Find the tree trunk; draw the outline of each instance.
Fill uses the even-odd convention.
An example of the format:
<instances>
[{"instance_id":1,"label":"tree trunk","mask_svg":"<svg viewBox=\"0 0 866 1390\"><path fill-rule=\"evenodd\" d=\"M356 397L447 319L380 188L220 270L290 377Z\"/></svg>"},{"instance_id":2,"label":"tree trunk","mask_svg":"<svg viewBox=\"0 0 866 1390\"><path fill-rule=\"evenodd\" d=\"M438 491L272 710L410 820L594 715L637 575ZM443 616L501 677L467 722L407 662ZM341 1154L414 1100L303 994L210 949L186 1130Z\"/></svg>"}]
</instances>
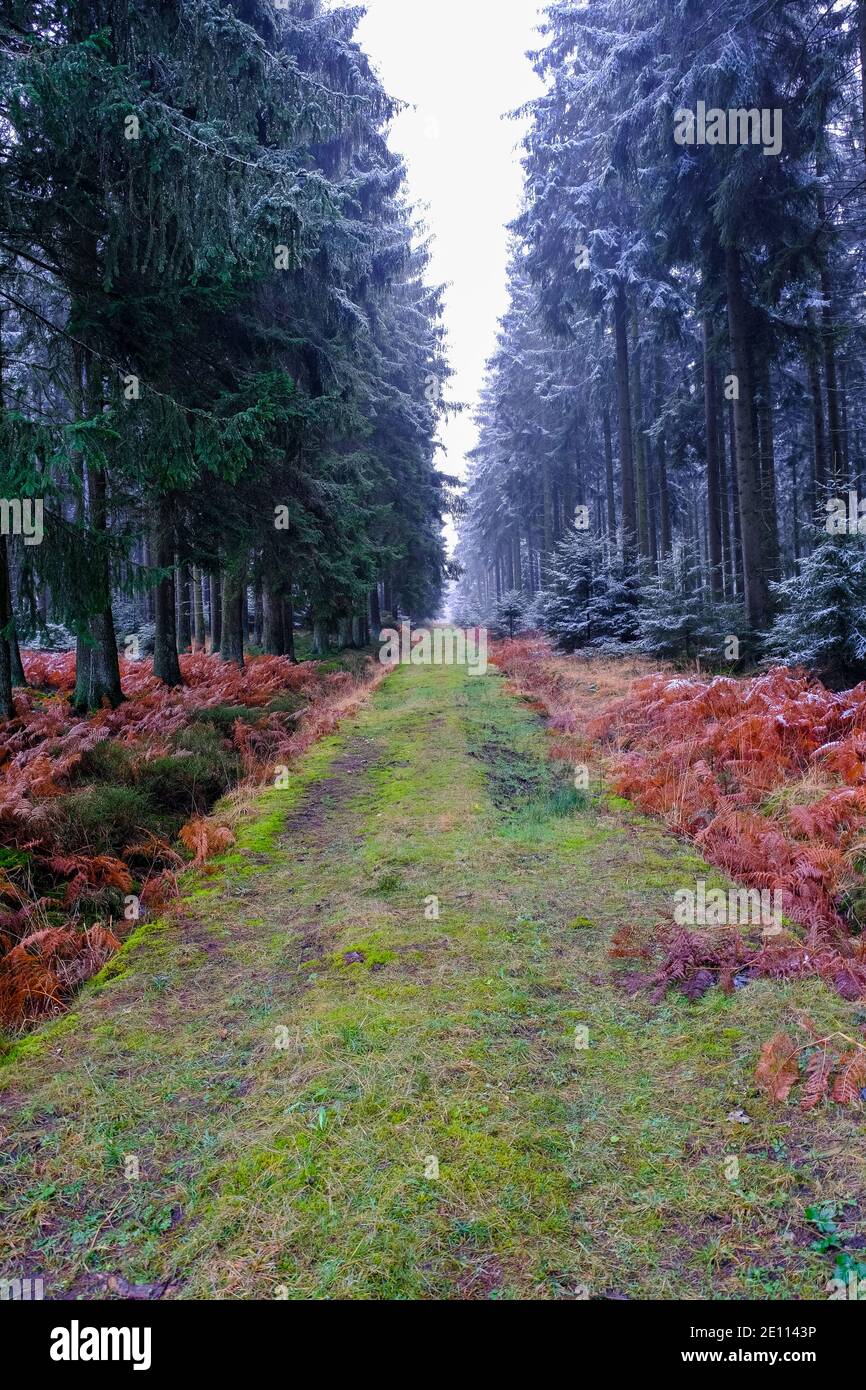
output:
<instances>
[{"instance_id":1,"label":"tree trunk","mask_svg":"<svg viewBox=\"0 0 866 1390\"><path fill-rule=\"evenodd\" d=\"M731 504L734 562L732 574L735 579L737 596L742 600L745 588L742 559L742 539L740 517L740 501L733 402L728 408L728 433L730 449Z\"/></svg>"},{"instance_id":2,"label":"tree trunk","mask_svg":"<svg viewBox=\"0 0 866 1390\"><path fill-rule=\"evenodd\" d=\"M667 466L667 440L663 431L659 437L657 453L658 479L659 537L659 549L662 559L670 553L672 546L672 537ZM655 404L656 418L660 417L662 412L664 371L661 352L657 349L655 361Z\"/></svg>"},{"instance_id":3,"label":"tree trunk","mask_svg":"<svg viewBox=\"0 0 866 1390\"><path fill-rule=\"evenodd\" d=\"M155 621L155 598L154 591L148 587L143 596L144 600L144 612L146 621L151 622ZM144 535L142 542L142 564L147 569L153 567L152 550L150 536Z\"/></svg>"},{"instance_id":4,"label":"tree trunk","mask_svg":"<svg viewBox=\"0 0 866 1390\"><path fill-rule=\"evenodd\" d=\"M6 668L11 687L24 687L26 683L13 617L13 598L6 535L0 537L0 608L0 645L9 648L5 655L0 654L0 667ZM0 312L0 420L4 414L4 369L2 331L3 323L2 312ZM9 710L4 703L5 680L0 668L0 713L11 714L11 692L8 699Z\"/></svg>"},{"instance_id":5,"label":"tree trunk","mask_svg":"<svg viewBox=\"0 0 866 1390\"><path fill-rule=\"evenodd\" d=\"M176 627L177 647L178 653L185 653L189 650L191 643L190 606L190 582L189 567L185 564L180 564L176 557L176 606L177 614Z\"/></svg>"},{"instance_id":6,"label":"tree trunk","mask_svg":"<svg viewBox=\"0 0 866 1390\"><path fill-rule=\"evenodd\" d=\"M866 158L866 0L859 0L858 14L859 47L861 70L861 112L863 120L863 146L864 158Z\"/></svg>"},{"instance_id":7,"label":"tree trunk","mask_svg":"<svg viewBox=\"0 0 866 1390\"><path fill-rule=\"evenodd\" d=\"M768 355L759 352L759 365L756 375L756 382L758 389L758 416L762 496L764 500L761 514L764 525L768 577L777 581L780 576L780 553L778 521L772 388Z\"/></svg>"},{"instance_id":8,"label":"tree trunk","mask_svg":"<svg viewBox=\"0 0 866 1390\"><path fill-rule=\"evenodd\" d=\"M622 541L623 554L627 558L634 558L637 542L637 526L633 444L631 422L631 402L627 322L628 316L625 288L620 282L614 302L614 322L616 353L616 373L621 483Z\"/></svg>"},{"instance_id":9,"label":"tree trunk","mask_svg":"<svg viewBox=\"0 0 866 1390\"><path fill-rule=\"evenodd\" d=\"M76 684L71 700L72 708L81 713L102 708L107 704L115 709L124 699L121 687L116 637L111 609L109 608L90 618L88 624L89 641L79 638L76 649Z\"/></svg>"},{"instance_id":10,"label":"tree trunk","mask_svg":"<svg viewBox=\"0 0 866 1390\"><path fill-rule=\"evenodd\" d=\"M0 566L5 572L2 584L2 594L6 596L0 599L0 630L6 634L2 640L8 641L11 682L13 688L24 688L27 684L22 662L14 620L13 597L14 597L9 558L8 542L6 536L0 536Z\"/></svg>"},{"instance_id":11,"label":"tree trunk","mask_svg":"<svg viewBox=\"0 0 866 1390\"><path fill-rule=\"evenodd\" d=\"M545 457L542 462L543 533L544 564L545 568L549 561L553 550L554 540L553 509L553 500L549 460ZM498 553L496 559L496 590L498 599L501 592L501 577Z\"/></svg>"},{"instance_id":12,"label":"tree trunk","mask_svg":"<svg viewBox=\"0 0 866 1390\"><path fill-rule=\"evenodd\" d=\"M175 611L175 584L173 532L173 513L170 501L164 498L158 504L156 525L152 541L152 548L157 568L167 570L167 576L156 585L154 592L155 635L153 674L170 688L183 685L177 650Z\"/></svg>"},{"instance_id":13,"label":"tree trunk","mask_svg":"<svg viewBox=\"0 0 866 1390\"><path fill-rule=\"evenodd\" d=\"M750 629L754 632L765 630L771 618L772 606L766 576L765 535L761 522L762 495L752 426L753 392L749 361L749 313L743 290L740 252L731 245L726 250L726 271L729 327L733 370L738 382L737 399L733 402L739 491L746 615Z\"/></svg>"},{"instance_id":14,"label":"tree trunk","mask_svg":"<svg viewBox=\"0 0 866 1390\"><path fill-rule=\"evenodd\" d=\"M319 619L313 620L312 637L312 651L317 656L323 656L329 651L329 636L327 625Z\"/></svg>"},{"instance_id":15,"label":"tree trunk","mask_svg":"<svg viewBox=\"0 0 866 1390\"><path fill-rule=\"evenodd\" d=\"M717 429L719 476L720 512L722 536L722 553L723 593L725 597L733 597L734 590L732 560L732 546L730 522L730 498L729 479L726 455L724 416L724 409L720 407L717 411Z\"/></svg>"},{"instance_id":16,"label":"tree trunk","mask_svg":"<svg viewBox=\"0 0 866 1390\"><path fill-rule=\"evenodd\" d=\"M724 591L721 508L721 472L719 454L718 412L719 404L719 379L712 348L712 327L708 316L703 320L703 345L705 424L707 469L707 506L708 552L711 587L714 598L721 599Z\"/></svg>"},{"instance_id":17,"label":"tree trunk","mask_svg":"<svg viewBox=\"0 0 866 1390\"><path fill-rule=\"evenodd\" d=\"M297 662L294 643L294 611L292 598L290 594L282 597L282 604L283 654L289 658L293 663Z\"/></svg>"},{"instance_id":18,"label":"tree trunk","mask_svg":"<svg viewBox=\"0 0 866 1390\"><path fill-rule=\"evenodd\" d=\"M382 629L382 621L380 607L378 583L371 590L369 596L369 617L372 633L375 640L379 641L379 635Z\"/></svg>"},{"instance_id":19,"label":"tree trunk","mask_svg":"<svg viewBox=\"0 0 866 1390\"><path fill-rule=\"evenodd\" d=\"M211 653L218 653L221 647L222 625L222 596L221 577L219 571L213 571L210 578L211 618L211 640L210 647Z\"/></svg>"},{"instance_id":20,"label":"tree trunk","mask_svg":"<svg viewBox=\"0 0 866 1390\"><path fill-rule=\"evenodd\" d=\"M810 310L805 355L808 374L813 430L813 502L812 511L814 516L823 502L826 488L828 471L827 464L827 444L821 380L813 316Z\"/></svg>"},{"instance_id":21,"label":"tree trunk","mask_svg":"<svg viewBox=\"0 0 866 1390\"><path fill-rule=\"evenodd\" d=\"M834 487L838 492L847 478L847 452L841 415L836 340L834 292L827 259L826 247L822 244L818 247L818 257L822 302L821 321L827 404L827 416L829 435L829 472ZM817 199L817 211L820 223L826 223L826 202L822 191ZM824 151L820 151L816 160L816 175L820 178L827 172Z\"/></svg>"},{"instance_id":22,"label":"tree trunk","mask_svg":"<svg viewBox=\"0 0 866 1390\"><path fill-rule=\"evenodd\" d=\"M12 676L11 647L7 632L7 625L0 620L0 717L8 719L14 715ZM6 550L6 539L4 535L0 539L0 618L11 611L11 598Z\"/></svg>"},{"instance_id":23,"label":"tree trunk","mask_svg":"<svg viewBox=\"0 0 866 1390\"><path fill-rule=\"evenodd\" d=\"M264 622L264 605L262 584L259 580L254 587L253 624L252 642L257 648L262 646Z\"/></svg>"},{"instance_id":24,"label":"tree trunk","mask_svg":"<svg viewBox=\"0 0 866 1390\"><path fill-rule=\"evenodd\" d=\"M220 653L223 661L235 663L241 670L244 665L244 610L246 603L246 592L245 573L238 569L229 568L225 571L222 594L222 637Z\"/></svg>"},{"instance_id":25,"label":"tree trunk","mask_svg":"<svg viewBox=\"0 0 866 1390\"><path fill-rule=\"evenodd\" d=\"M70 702L78 713L101 708L106 704L115 709L124 699L121 684L117 643L110 601L111 589L108 556L97 552L100 585L105 598L105 606L102 611L90 617L87 624L87 639L78 638L76 650L76 684ZM89 505L89 524L94 532L101 534L107 530L107 497L105 472L86 465L85 472Z\"/></svg>"},{"instance_id":26,"label":"tree trunk","mask_svg":"<svg viewBox=\"0 0 866 1390\"><path fill-rule=\"evenodd\" d=\"M193 578L194 648L197 652L205 651L205 627L202 573L200 567L194 567L192 573Z\"/></svg>"},{"instance_id":27,"label":"tree trunk","mask_svg":"<svg viewBox=\"0 0 866 1390\"><path fill-rule=\"evenodd\" d=\"M797 457L796 452L792 451L790 458L790 464L792 484L792 548L795 571L796 563L800 557L800 514L798 488Z\"/></svg>"},{"instance_id":28,"label":"tree trunk","mask_svg":"<svg viewBox=\"0 0 866 1390\"><path fill-rule=\"evenodd\" d=\"M605 406L602 418L605 467L606 502L607 533L611 540L615 540L616 534L616 514L615 487L610 410Z\"/></svg>"},{"instance_id":29,"label":"tree trunk","mask_svg":"<svg viewBox=\"0 0 866 1390\"><path fill-rule=\"evenodd\" d=\"M284 619L282 598L275 593L269 581L265 580L262 589L262 648L266 655L283 655L285 651Z\"/></svg>"},{"instance_id":30,"label":"tree trunk","mask_svg":"<svg viewBox=\"0 0 866 1390\"><path fill-rule=\"evenodd\" d=\"M645 559L650 556L649 530L647 443L644 428L642 372L642 348L640 342L638 321L634 320L635 345L632 376L634 407L634 421L633 440L638 546L640 556Z\"/></svg>"},{"instance_id":31,"label":"tree trunk","mask_svg":"<svg viewBox=\"0 0 866 1390\"><path fill-rule=\"evenodd\" d=\"M10 603L10 620L12 624L9 637L11 673L13 688L27 688L26 674L23 666L17 634L14 624L12 609ZM11 600L11 588L10 590L10 602Z\"/></svg>"}]
</instances>

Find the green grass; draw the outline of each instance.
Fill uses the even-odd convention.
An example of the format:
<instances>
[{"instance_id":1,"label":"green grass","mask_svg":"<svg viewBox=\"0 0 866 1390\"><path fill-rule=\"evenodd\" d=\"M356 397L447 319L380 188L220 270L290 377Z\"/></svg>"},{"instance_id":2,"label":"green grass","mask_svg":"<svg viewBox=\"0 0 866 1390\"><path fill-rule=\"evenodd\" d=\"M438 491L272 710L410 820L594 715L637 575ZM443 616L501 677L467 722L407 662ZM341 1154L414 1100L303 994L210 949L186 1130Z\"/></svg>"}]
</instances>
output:
<instances>
[{"instance_id":1,"label":"green grass","mask_svg":"<svg viewBox=\"0 0 866 1390\"><path fill-rule=\"evenodd\" d=\"M268 790L217 879L193 880L182 921L143 928L76 1003L76 1014L15 1047L0 1074L0 1113L12 1133L5 1150L7 1275L24 1262L45 1272L48 1292L98 1293L109 1272L135 1282L172 1280L180 1297L569 1299L583 1286L596 1298L816 1298L833 1272L835 1252L811 1248L820 1237L806 1210L833 1203L846 1243L862 1231L862 1116L831 1106L807 1115L760 1098L751 1081L760 1044L801 1006L824 1028L851 1027L855 1011L814 981L788 986L761 981L728 997L712 991L696 1004L671 995L662 1005L625 993L607 950L613 930L626 923L649 927L669 909L673 891L700 876L723 882L694 852L621 804L576 793L546 757L546 733L495 674L473 679L452 668L399 668L349 728L311 749L286 791ZM140 1179L125 1180L124 1157L139 1158ZM750 1124L728 1119L741 1106Z\"/></svg>"}]
</instances>

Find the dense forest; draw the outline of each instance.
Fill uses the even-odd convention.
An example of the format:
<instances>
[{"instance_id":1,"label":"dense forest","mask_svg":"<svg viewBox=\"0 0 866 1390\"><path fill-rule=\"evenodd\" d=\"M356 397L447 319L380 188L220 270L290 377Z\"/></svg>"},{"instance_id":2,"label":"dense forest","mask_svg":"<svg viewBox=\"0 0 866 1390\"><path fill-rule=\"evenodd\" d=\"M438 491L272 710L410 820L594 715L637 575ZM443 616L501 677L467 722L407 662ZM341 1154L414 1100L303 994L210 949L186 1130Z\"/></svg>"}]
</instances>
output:
<instances>
[{"instance_id":1,"label":"dense forest","mask_svg":"<svg viewBox=\"0 0 866 1390\"><path fill-rule=\"evenodd\" d=\"M465 573L457 608L467 621L544 627L569 650L635 643L656 656L703 656L718 667L761 656L808 664L836 683L866 675L866 554L860 534L859 498L866 492L864 253L866 194L863 129L866 4L735 0L718 7L672 0L592 0L547 7L543 48L533 56L545 93L531 104L524 147L525 203L513 229L509 307L487 375L459 555Z\"/></svg>"},{"instance_id":2,"label":"dense forest","mask_svg":"<svg viewBox=\"0 0 866 1390\"><path fill-rule=\"evenodd\" d=\"M591 1301L595 1340L634 1360L818 1361L823 1378L851 1344L814 1303L866 1300L866 86L866 0L366 0L370 10L336 0L0 0L0 1300L44 1300L51 1361L98 1360L206 1373L232 1342L284 1351L288 1301ZM100 1300L149 1304L89 1328L77 1308ZM814 1305L805 1313L749 1314L756 1300ZM213 1301L256 1304L239 1328Z\"/></svg>"},{"instance_id":3,"label":"dense forest","mask_svg":"<svg viewBox=\"0 0 866 1390\"><path fill-rule=\"evenodd\" d=\"M361 11L304 0L153 4L6 0L0 21L0 488L4 500L0 560L0 713L12 713L11 689L24 681L19 645L77 647L76 707L83 710L122 700L118 650L133 658L154 653L154 672L170 687L182 681L177 652L209 648L242 665L245 644L265 653L292 655L296 621L311 631L313 652L367 642L384 613L436 611L445 566L441 525L450 483L435 467L435 436L445 380L440 291L427 282L428 241L405 194L403 163L387 148L386 129L396 109L352 37Z\"/></svg>"}]
</instances>

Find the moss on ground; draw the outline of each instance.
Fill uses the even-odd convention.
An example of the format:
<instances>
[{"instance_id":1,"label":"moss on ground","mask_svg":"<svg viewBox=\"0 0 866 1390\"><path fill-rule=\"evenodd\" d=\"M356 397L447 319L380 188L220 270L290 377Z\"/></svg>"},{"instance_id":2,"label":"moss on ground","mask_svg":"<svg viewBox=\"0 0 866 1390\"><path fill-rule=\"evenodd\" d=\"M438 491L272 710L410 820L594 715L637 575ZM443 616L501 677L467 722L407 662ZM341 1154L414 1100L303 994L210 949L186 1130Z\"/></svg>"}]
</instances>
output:
<instances>
[{"instance_id":1,"label":"moss on ground","mask_svg":"<svg viewBox=\"0 0 866 1390\"><path fill-rule=\"evenodd\" d=\"M730 997L711 992L698 1002L629 997L608 954L612 933L624 923L650 929L694 876L724 883L693 851L611 798L569 798L546 757L546 732L496 675L473 679L451 668L398 669L348 728L309 751L287 789L266 791L215 878L191 881L177 920L142 929L78 1000L76 1013L15 1046L0 1074L7 1212L3 1269L44 1271L48 1293L99 1294L109 1273L137 1283L170 1281L176 1296L328 1298L608 1298L818 1298L834 1267L805 1211L828 1202L853 1249L862 1233L862 1113L769 1106L751 1080L760 1043L802 1007L826 1030L851 1026L856 1011L815 982L751 984Z\"/></svg>"}]
</instances>

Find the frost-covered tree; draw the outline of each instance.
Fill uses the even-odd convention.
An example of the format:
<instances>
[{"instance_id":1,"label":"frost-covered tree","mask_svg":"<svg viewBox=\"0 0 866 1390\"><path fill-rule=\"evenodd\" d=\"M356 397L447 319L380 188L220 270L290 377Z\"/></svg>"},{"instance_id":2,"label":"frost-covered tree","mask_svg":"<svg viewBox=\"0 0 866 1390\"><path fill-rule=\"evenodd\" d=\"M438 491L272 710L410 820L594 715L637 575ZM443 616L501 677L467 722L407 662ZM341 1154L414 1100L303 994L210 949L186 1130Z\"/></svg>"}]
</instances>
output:
<instances>
[{"instance_id":1,"label":"frost-covered tree","mask_svg":"<svg viewBox=\"0 0 866 1390\"><path fill-rule=\"evenodd\" d=\"M545 91L525 109L525 207L515 226L509 302L483 394L459 557L480 597L522 584L534 596L579 503L587 506L592 532L641 557L644 584L653 582L674 545L688 548L712 594L716 617L734 602L747 616L721 623L753 653L772 616L775 579L790 576L811 544L810 521L827 484L866 493L866 316L861 289L866 261L863 234L862 78L855 5L831 6L816 23L812 0L761 4L738 0L711 9L695 0L589 0L546 5L536 63ZM682 639L695 646L687 620ZM719 136L719 117L732 127Z\"/></svg>"},{"instance_id":2,"label":"frost-covered tree","mask_svg":"<svg viewBox=\"0 0 866 1390\"><path fill-rule=\"evenodd\" d=\"M546 584L538 599L537 612L543 626L566 652L587 649L599 650L634 642L638 636L637 617L639 594L638 572L634 562L611 551L609 544L582 531L572 530L555 550L549 566Z\"/></svg>"},{"instance_id":3,"label":"frost-covered tree","mask_svg":"<svg viewBox=\"0 0 866 1390\"><path fill-rule=\"evenodd\" d=\"M819 531L813 551L799 562L798 574L776 586L780 610L765 643L765 653L771 659L793 664L801 664L815 671L831 688L840 688L866 679L866 538L859 535L830 535Z\"/></svg>"},{"instance_id":4,"label":"frost-covered tree","mask_svg":"<svg viewBox=\"0 0 866 1390\"><path fill-rule=\"evenodd\" d=\"M645 590L640 613L640 638L642 649L653 656L671 658L681 655L693 657L712 640L713 630L708 620L708 606L701 568L695 557L684 546L677 546L671 555L663 561L658 574Z\"/></svg>"},{"instance_id":5,"label":"frost-covered tree","mask_svg":"<svg viewBox=\"0 0 866 1390\"><path fill-rule=\"evenodd\" d=\"M512 590L503 594L496 603L494 613L497 634L506 635L511 639L524 625L524 621L527 610L528 602L526 594L518 590Z\"/></svg>"}]
</instances>

